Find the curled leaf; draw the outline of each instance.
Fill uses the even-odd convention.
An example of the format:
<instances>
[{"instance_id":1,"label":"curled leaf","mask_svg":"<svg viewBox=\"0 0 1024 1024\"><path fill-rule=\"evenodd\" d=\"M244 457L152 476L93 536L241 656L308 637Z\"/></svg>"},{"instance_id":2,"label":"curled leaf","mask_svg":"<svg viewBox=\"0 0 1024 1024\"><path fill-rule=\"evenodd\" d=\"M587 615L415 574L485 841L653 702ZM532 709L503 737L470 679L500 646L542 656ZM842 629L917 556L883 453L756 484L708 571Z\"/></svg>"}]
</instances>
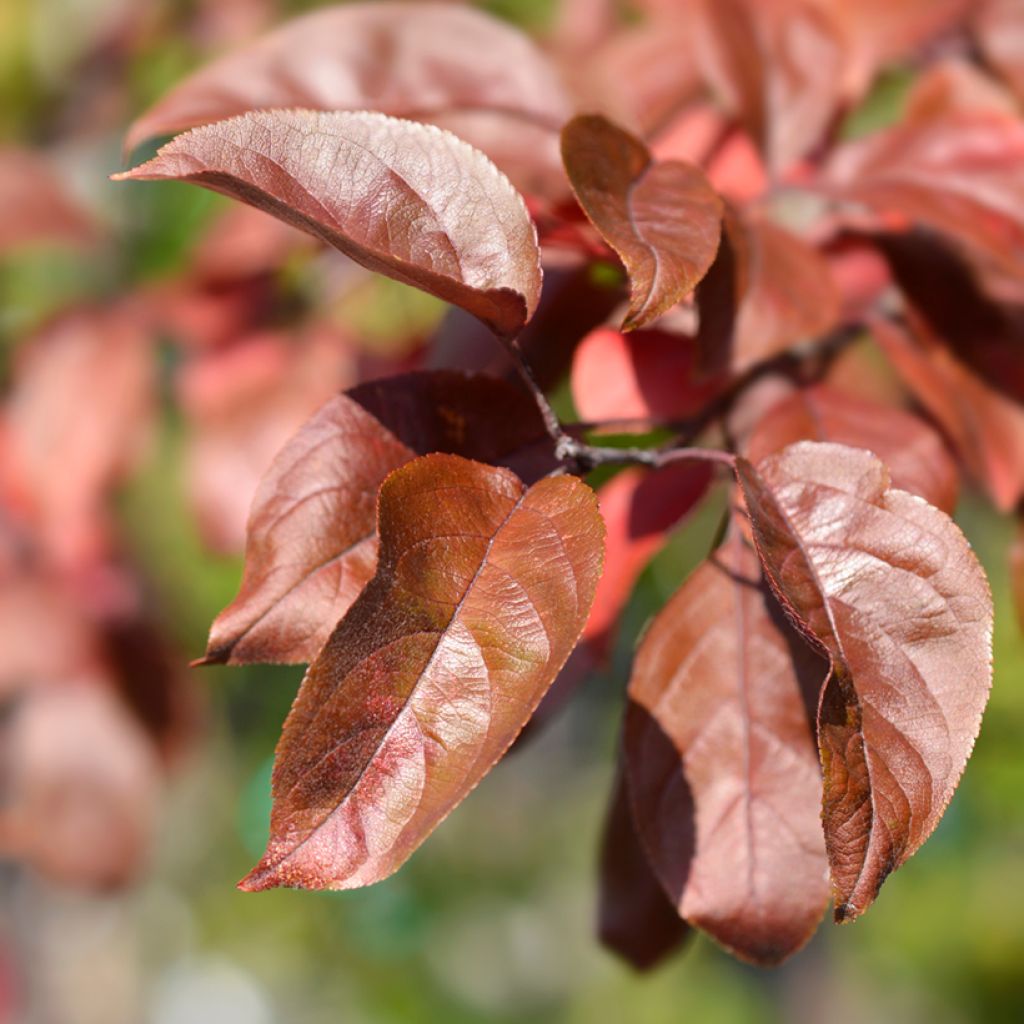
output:
<instances>
[{"instance_id":1,"label":"curled leaf","mask_svg":"<svg viewBox=\"0 0 1024 1024\"><path fill-rule=\"evenodd\" d=\"M438 453L420 458L391 474L381 487L378 510L380 553L377 574L350 609L308 671L284 728L274 767L271 837L264 859L239 885L250 892L277 886L344 889L370 884L391 874L472 789L510 745L565 662L583 629L601 570L604 531L593 492L570 476L547 477L528 489L510 471Z\"/></svg>"},{"instance_id":2,"label":"curled leaf","mask_svg":"<svg viewBox=\"0 0 1024 1024\"><path fill-rule=\"evenodd\" d=\"M186 180L210 188L264 210L338 248L359 264L467 309L505 339L517 335L540 300L541 275L536 234L522 198L486 156L443 129L373 113L319 113L305 109L254 112L190 131L164 146L153 160L114 178L118 180Z\"/></svg>"},{"instance_id":3,"label":"curled leaf","mask_svg":"<svg viewBox=\"0 0 1024 1024\"><path fill-rule=\"evenodd\" d=\"M761 558L773 587L804 632L830 655L832 671L818 710L819 745L824 773L823 821L838 922L856 918L871 904L884 880L922 845L936 826L950 800L972 750L991 685L992 601L985 574L953 520L918 497L891 487L887 469L872 453L835 444L800 442L754 465L737 459L737 469Z\"/></svg>"},{"instance_id":4,"label":"curled leaf","mask_svg":"<svg viewBox=\"0 0 1024 1024\"><path fill-rule=\"evenodd\" d=\"M598 115L576 117L562 131L563 158L574 192L590 220L623 261L630 279L631 301L623 326L627 330L650 324L690 292L711 266L719 245L722 203L698 168L676 161L655 162L642 142Z\"/></svg>"}]
</instances>

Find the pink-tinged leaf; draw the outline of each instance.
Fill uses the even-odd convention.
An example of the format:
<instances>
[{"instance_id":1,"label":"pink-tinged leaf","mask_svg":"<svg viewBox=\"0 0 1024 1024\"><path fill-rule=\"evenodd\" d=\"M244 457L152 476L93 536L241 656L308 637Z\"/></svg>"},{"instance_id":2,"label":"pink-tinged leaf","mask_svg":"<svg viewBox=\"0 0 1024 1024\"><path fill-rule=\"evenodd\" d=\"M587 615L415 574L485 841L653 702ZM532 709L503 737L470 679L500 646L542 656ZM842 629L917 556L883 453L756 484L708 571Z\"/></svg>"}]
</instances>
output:
<instances>
[{"instance_id":1,"label":"pink-tinged leaf","mask_svg":"<svg viewBox=\"0 0 1024 1024\"><path fill-rule=\"evenodd\" d=\"M393 873L473 788L510 745L565 662L583 629L601 570L603 529L593 491L571 476L548 477L528 489L512 472L448 455L425 455L391 474L381 487L378 509L380 553L378 572L331 636L305 677L279 742L274 772L271 838L263 861L239 884L247 892L279 886L344 889L371 884Z\"/></svg>"},{"instance_id":2,"label":"pink-tinged leaf","mask_svg":"<svg viewBox=\"0 0 1024 1024\"><path fill-rule=\"evenodd\" d=\"M642 142L598 115L577 116L562 131L562 155L574 192L590 220L623 261L630 279L631 301L623 326L625 330L644 326L659 317L689 293L709 269L719 246L722 204L699 169L677 161L655 162Z\"/></svg>"},{"instance_id":3,"label":"pink-tinged leaf","mask_svg":"<svg viewBox=\"0 0 1024 1024\"><path fill-rule=\"evenodd\" d=\"M125 143L129 150L152 136L169 134L256 110L299 107L323 111L375 110L395 116L431 120L434 116L474 112L501 118L512 131L516 121L540 123L555 132L568 113L568 102L552 66L531 41L516 29L481 12L447 3L359 3L329 7L292 20L256 41L219 59L183 81L131 126Z\"/></svg>"},{"instance_id":4,"label":"pink-tinged leaf","mask_svg":"<svg viewBox=\"0 0 1024 1024\"><path fill-rule=\"evenodd\" d=\"M1012 95L1000 84L974 65L960 59L950 58L927 68L915 81L905 102L904 119L911 122L920 122L968 114L994 114L1013 117L1017 112L1017 105Z\"/></svg>"},{"instance_id":5,"label":"pink-tinged leaf","mask_svg":"<svg viewBox=\"0 0 1024 1024\"><path fill-rule=\"evenodd\" d=\"M985 58L1003 77L1019 97L1024 97L1024 10L1018 0L984 0L975 6L979 9L973 21L974 34Z\"/></svg>"},{"instance_id":6,"label":"pink-tinged leaf","mask_svg":"<svg viewBox=\"0 0 1024 1024\"><path fill-rule=\"evenodd\" d=\"M802 946L815 930L828 901L827 866L819 819L821 782L814 742L813 711L828 664L805 645L788 624L761 579L756 555L736 530L723 547L697 569L657 617L640 645L630 685L625 738L627 774L637 828L658 878L683 917L742 958L761 964L776 964Z\"/></svg>"},{"instance_id":7,"label":"pink-tinged leaf","mask_svg":"<svg viewBox=\"0 0 1024 1024\"><path fill-rule=\"evenodd\" d=\"M688 937L690 929L671 904L653 872L638 838L630 809L624 773L621 768L617 771L601 844L599 887L598 934L603 945L640 971L649 971L678 949Z\"/></svg>"},{"instance_id":8,"label":"pink-tinged leaf","mask_svg":"<svg viewBox=\"0 0 1024 1024\"><path fill-rule=\"evenodd\" d=\"M576 350L570 379L574 404L581 419L591 422L642 419L655 421L677 419L695 414L720 390L721 382L716 380L696 380L696 345L691 338L651 329L626 334L611 328L599 328L586 336Z\"/></svg>"},{"instance_id":9,"label":"pink-tinged leaf","mask_svg":"<svg viewBox=\"0 0 1024 1024\"><path fill-rule=\"evenodd\" d=\"M901 409L853 397L829 386L822 385L798 390L778 404L759 422L747 443L746 456L754 464L792 444L803 440L831 442L872 451L888 466L894 486L918 495L949 515L955 510L959 487L957 467L940 435L923 420Z\"/></svg>"},{"instance_id":10,"label":"pink-tinged leaf","mask_svg":"<svg viewBox=\"0 0 1024 1024\"><path fill-rule=\"evenodd\" d=\"M257 662L296 663L312 661L337 624L375 572L377 559L377 493L387 475L420 454L440 451L491 462L517 455L545 436L543 423L530 396L521 388L497 379L441 371L397 377L361 386L329 400L281 450L260 483L248 522L244 574L238 596L214 621L204 662L238 664Z\"/></svg>"},{"instance_id":11,"label":"pink-tinged leaf","mask_svg":"<svg viewBox=\"0 0 1024 1024\"><path fill-rule=\"evenodd\" d=\"M919 329L913 338L890 321L877 320L872 323L873 333L890 361L915 397L943 429L957 454L973 477L985 487L997 507L1005 511L1011 510L1024 495L1024 408L970 370L945 347Z\"/></svg>"},{"instance_id":12,"label":"pink-tinged leaf","mask_svg":"<svg viewBox=\"0 0 1024 1024\"><path fill-rule=\"evenodd\" d=\"M615 624L641 573L650 560L665 543L669 531L691 512L707 492L713 480L713 468L708 462L688 462L667 466L654 472L636 468L625 469L598 490L598 500L607 531L605 565L583 636L592 656L600 663L607 655Z\"/></svg>"},{"instance_id":13,"label":"pink-tinged leaf","mask_svg":"<svg viewBox=\"0 0 1024 1024\"><path fill-rule=\"evenodd\" d=\"M89 215L71 198L46 161L38 154L26 149L0 148L0 254L24 245L48 242L83 245L96 240L96 226Z\"/></svg>"},{"instance_id":14,"label":"pink-tinged leaf","mask_svg":"<svg viewBox=\"0 0 1024 1024\"><path fill-rule=\"evenodd\" d=\"M257 207L331 244L360 264L467 309L505 339L517 335L540 300L541 275L536 234L522 198L488 158L453 135L436 127L371 113L322 113L305 110L253 112L188 132L163 147L152 161L114 177L118 180L185 180L219 191Z\"/></svg>"},{"instance_id":15,"label":"pink-tinged leaf","mask_svg":"<svg viewBox=\"0 0 1024 1024\"><path fill-rule=\"evenodd\" d=\"M826 173L833 194L846 201L864 204L877 214L884 227L926 226L941 233L980 258L995 263L1006 272L1020 277L1024 248L1024 181L1018 170L1024 157L1024 124L1018 119L994 114L973 113L906 123L838 149Z\"/></svg>"},{"instance_id":16,"label":"pink-tinged leaf","mask_svg":"<svg viewBox=\"0 0 1024 1024\"><path fill-rule=\"evenodd\" d=\"M891 487L887 468L870 452L834 444L801 442L754 465L737 459L737 469L760 555L772 585L803 630L829 653L832 671L818 710L819 745L824 773L823 821L837 922L856 918L872 903L886 877L905 862L933 832L951 798L975 743L991 683L993 605L987 580L966 539L950 518L917 496Z\"/></svg>"},{"instance_id":17,"label":"pink-tinged leaf","mask_svg":"<svg viewBox=\"0 0 1024 1024\"><path fill-rule=\"evenodd\" d=\"M721 248L717 260L696 292L700 316L698 339L702 364L707 371L730 370L737 374L798 344L817 340L838 324L841 308L840 296L825 257L798 236L767 220L730 213L726 218Z\"/></svg>"}]
</instances>

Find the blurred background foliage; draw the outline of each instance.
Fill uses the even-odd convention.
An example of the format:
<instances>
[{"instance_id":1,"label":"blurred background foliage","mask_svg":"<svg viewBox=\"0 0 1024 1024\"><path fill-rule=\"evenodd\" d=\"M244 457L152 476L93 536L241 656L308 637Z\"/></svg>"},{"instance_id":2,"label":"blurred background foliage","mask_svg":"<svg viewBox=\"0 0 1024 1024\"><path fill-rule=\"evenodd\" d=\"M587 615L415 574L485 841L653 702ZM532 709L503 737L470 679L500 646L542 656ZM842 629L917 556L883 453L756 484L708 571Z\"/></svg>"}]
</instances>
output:
<instances>
[{"instance_id":1,"label":"blurred background foliage","mask_svg":"<svg viewBox=\"0 0 1024 1024\"><path fill-rule=\"evenodd\" d=\"M988 569L996 599L995 688L973 760L938 833L883 892L872 912L851 927L825 927L807 949L774 973L743 967L701 938L651 976L637 976L602 950L593 936L596 852L617 741L616 730L632 648L646 621L707 552L718 523L721 495L687 523L643 575L628 608L609 670L591 679L559 718L503 762L394 878L367 890L334 894L284 891L244 896L233 887L263 849L268 826L270 764L276 738L301 676L300 669L259 667L194 671L205 708L202 735L169 781L151 862L137 886L111 895L84 895L9 865L0 866L0 934L6 951L0 981L12 1020L61 1024L258 1024L499 1022L770 1024L774 1022L1006 1022L1024 1020L1024 647L1012 612L1005 562L1011 527L967 493L958 516ZM227 201L187 186L129 187L110 185L106 175L122 166L119 140L129 119L228 40L314 4L248 0L5 0L0 7L0 140L49 149L71 190L113 228L98 246L74 252L45 246L6 256L0 264L0 330L6 383L10 358L26 334L75 300L110 297L187 271L192 250ZM160 426L143 465L117 496L116 517L164 625L184 658L201 654L210 620L235 595L241 557L211 552L185 499L185 426L170 393L178 351L160 348ZM391 356L441 315L437 305L389 284L372 283L341 301L337 315ZM908 74L889 75L850 124L851 133L883 123L897 108ZM551 0L491 0L481 6L533 30L551 23ZM302 293L310 265L299 262L286 285ZM118 46L119 33L134 34L132 46Z\"/></svg>"}]
</instances>

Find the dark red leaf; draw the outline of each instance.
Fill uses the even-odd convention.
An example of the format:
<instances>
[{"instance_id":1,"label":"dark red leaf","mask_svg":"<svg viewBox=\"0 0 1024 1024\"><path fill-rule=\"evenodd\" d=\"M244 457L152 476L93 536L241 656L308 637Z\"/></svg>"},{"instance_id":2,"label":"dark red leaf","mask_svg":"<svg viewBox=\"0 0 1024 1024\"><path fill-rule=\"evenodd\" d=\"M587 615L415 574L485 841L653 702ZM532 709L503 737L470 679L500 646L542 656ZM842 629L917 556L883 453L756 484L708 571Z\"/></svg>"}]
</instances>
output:
<instances>
[{"instance_id":1,"label":"dark red leaf","mask_svg":"<svg viewBox=\"0 0 1024 1024\"><path fill-rule=\"evenodd\" d=\"M598 930L602 944L640 971L650 970L679 948L689 935L690 929L671 904L653 872L637 836L629 803L624 774L620 768L617 772L602 839L599 886Z\"/></svg>"},{"instance_id":2,"label":"dark red leaf","mask_svg":"<svg viewBox=\"0 0 1024 1024\"><path fill-rule=\"evenodd\" d=\"M856 918L871 904L884 880L922 845L936 826L952 796L975 742L991 684L992 599L985 575L965 538L950 518L915 495L891 487L887 469L872 453L839 445L801 441L755 466L740 458L736 466L760 555L772 584L801 628L830 654L832 672L818 712L819 743L824 773L823 820L837 922Z\"/></svg>"},{"instance_id":3,"label":"dark red leaf","mask_svg":"<svg viewBox=\"0 0 1024 1024\"><path fill-rule=\"evenodd\" d=\"M219 191L264 210L324 240L364 266L464 307L506 339L519 333L538 303L541 279L536 233L521 196L485 156L453 135L435 127L373 113L321 113L305 110L256 112L193 130L165 145L151 162L114 177L118 180L185 180Z\"/></svg>"},{"instance_id":4,"label":"dark red leaf","mask_svg":"<svg viewBox=\"0 0 1024 1024\"><path fill-rule=\"evenodd\" d=\"M381 545L378 571L310 667L284 729L275 762L270 844L262 861L239 885L252 892L281 885L342 889L367 885L391 874L481 779L517 735L571 652L585 623L601 569L603 529L595 497L586 485L571 476L548 477L528 489L509 471L437 453L420 458L392 473L381 487L378 510Z\"/></svg>"},{"instance_id":5,"label":"dark red leaf","mask_svg":"<svg viewBox=\"0 0 1024 1024\"><path fill-rule=\"evenodd\" d=\"M700 169L677 161L654 162L644 144L602 117L591 115L574 118L562 131L562 153L569 178L580 204L597 229L622 259L630 279L632 300L623 325L626 330L649 324L688 294L709 269L719 246L722 206Z\"/></svg>"},{"instance_id":6,"label":"dark red leaf","mask_svg":"<svg viewBox=\"0 0 1024 1024\"><path fill-rule=\"evenodd\" d=\"M753 464L797 441L806 440L836 443L872 451L888 466L894 486L917 495L951 515L955 508L959 487L957 468L940 435L922 420L903 410L852 397L827 385L797 390L773 408L759 423L748 441L746 455Z\"/></svg>"},{"instance_id":7,"label":"dark red leaf","mask_svg":"<svg viewBox=\"0 0 1024 1024\"><path fill-rule=\"evenodd\" d=\"M682 915L742 958L761 964L775 964L799 949L815 930L828 901L827 866L819 819L821 781L814 744L813 709L828 667L790 628L761 580L756 556L736 530L730 540L696 571L660 613L641 643L630 684L626 729L627 774L638 830L656 873Z\"/></svg>"},{"instance_id":8,"label":"dark red leaf","mask_svg":"<svg viewBox=\"0 0 1024 1024\"><path fill-rule=\"evenodd\" d=\"M388 474L420 454L441 451L496 462L521 452L545 436L543 424L532 400L521 388L497 379L440 371L402 376L364 385L329 400L279 453L262 480L252 506L247 532L245 571L238 597L214 620L204 663L307 662L313 659L333 629L374 574L377 559L376 508L378 488Z\"/></svg>"}]
</instances>

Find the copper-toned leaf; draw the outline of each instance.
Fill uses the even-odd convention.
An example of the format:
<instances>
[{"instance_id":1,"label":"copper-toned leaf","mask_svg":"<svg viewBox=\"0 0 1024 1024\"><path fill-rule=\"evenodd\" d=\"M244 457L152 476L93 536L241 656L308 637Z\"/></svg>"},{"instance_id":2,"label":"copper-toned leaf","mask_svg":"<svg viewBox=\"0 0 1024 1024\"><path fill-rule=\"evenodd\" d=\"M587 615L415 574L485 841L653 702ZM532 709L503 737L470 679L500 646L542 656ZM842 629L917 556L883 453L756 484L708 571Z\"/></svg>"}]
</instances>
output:
<instances>
[{"instance_id":1,"label":"copper-toned leaf","mask_svg":"<svg viewBox=\"0 0 1024 1024\"><path fill-rule=\"evenodd\" d=\"M539 300L541 278L536 233L520 195L484 155L451 134L436 127L365 112L336 113L290 110L252 113L193 130L165 145L152 161L114 178L121 180L184 180L199 184L257 206L335 246L363 266L429 292L469 310L504 338L518 334Z\"/></svg>"},{"instance_id":2,"label":"copper-toned leaf","mask_svg":"<svg viewBox=\"0 0 1024 1024\"><path fill-rule=\"evenodd\" d=\"M376 505L379 486L388 474L420 454L441 451L493 462L516 454L546 435L536 406L523 389L497 379L438 371L396 377L358 387L327 402L280 452L265 475L254 500L247 531L245 571L238 596L214 621L204 662L239 664L265 661L291 663L311 661L375 571L377 554Z\"/></svg>"},{"instance_id":3,"label":"copper-toned leaf","mask_svg":"<svg viewBox=\"0 0 1024 1024\"><path fill-rule=\"evenodd\" d=\"M659 879L685 918L741 957L762 964L778 963L805 943L817 926L828 900L827 866L819 819L821 782L813 734L813 710L828 667L792 630L761 580L756 556L736 530L731 538L689 578L658 616L641 643L630 684L626 729L627 774L638 830Z\"/></svg>"},{"instance_id":4,"label":"copper-toned leaf","mask_svg":"<svg viewBox=\"0 0 1024 1024\"><path fill-rule=\"evenodd\" d=\"M795 234L763 218L727 214L719 256L697 291L700 320L698 342L704 367L710 370L731 369L736 374L799 343L816 340L836 325L840 314L840 297L825 256Z\"/></svg>"},{"instance_id":5,"label":"copper-toned leaf","mask_svg":"<svg viewBox=\"0 0 1024 1024\"><path fill-rule=\"evenodd\" d=\"M830 386L822 385L798 390L778 404L760 421L748 441L746 455L755 465L763 458L801 440L831 442L871 450L888 466L894 486L917 495L951 515L955 508L959 487L957 468L940 435L921 419L903 410L853 397Z\"/></svg>"},{"instance_id":6,"label":"copper-toned leaf","mask_svg":"<svg viewBox=\"0 0 1024 1024\"><path fill-rule=\"evenodd\" d=\"M1024 244L1024 183L1018 170L1024 157L1024 124L1018 119L997 114L969 113L902 124L836 151L827 173L833 188L842 199L866 204L891 226L926 226L944 234L969 251L1020 277Z\"/></svg>"},{"instance_id":7,"label":"copper-toned leaf","mask_svg":"<svg viewBox=\"0 0 1024 1024\"><path fill-rule=\"evenodd\" d=\"M279 742L274 772L271 838L264 859L239 885L250 892L281 885L343 889L370 884L392 873L475 786L514 739L568 657L583 628L601 570L603 529L593 492L573 476L548 477L527 489L511 471L436 453L416 460L391 474L381 487L378 509L380 556L377 574L336 629L306 675Z\"/></svg>"},{"instance_id":8,"label":"copper-toned leaf","mask_svg":"<svg viewBox=\"0 0 1024 1024\"><path fill-rule=\"evenodd\" d=\"M919 329L913 337L893 323L879 319L873 322L872 329L887 356L912 393L943 429L960 458L974 478L983 485L999 509L1010 511L1024 495L1024 406L1009 398L972 371L946 347Z\"/></svg>"},{"instance_id":9,"label":"copper-toned leaf","mask_svg":"<svg viewBox=\"0 0 1024 1024\"><path fill-rule=\"evenodd\" d=\"M1015 117L1017 108L1014 98L1002 85L973 64L961 59L950 58L928 68L915 81L906 99L904 118L908 121L924 121L971 113L993 113Z\"/></svg>"},{"instance_id":10,"label":"copper-toned leaf","mask_svg":"<svg viewBox=\"0 0 1024 1024\"><path fill-rule=\"evenodd\" d=\"M759 551L773 586L803 630L829 653L832 671L819 708L819 743L824 773L823 821L838 922L855 918L871 904L884 880L916 851L934 830L953 794L976 739L991 683L992 600L985 574L954 521L916 496L891 487L887 468L870 452L834 444L799 442L755 467L742 458L736 463Z\"/></svg>"},{"instance_id":11,"label":"copper-toned leaf","mask_svg":"<svg viewBox=\"0 0 1024 1024\"><path fill-rule=\"evenodd\" d=\"M690 930L668 899L652 870L635 830L624 774L621 768L617 771L601 844L598 920L598 933L602 944L641 971L652 969L677 949L686 939Z\"/></svg>"},{"instance_id":12,"label":"copper-toned leaf","mask_svg":"<svg viewBox=\"0 0 1024 1024\"><path fill-rule=\"evenodd\" d=\"M689 293L710 267L719 245L722 204L698 168L676 161L655 162L643 143L598 115L577 116L562 131L563 160L576 196L590 220L623 261L630 279L631 299L623 329L641 327L660 316Z\"/></svg>"},{"instance_id":13,"label":"copper-toned leaf","mask_svg":"<svg viewBox=\"0 0 1024 1024\"><path fill-rule=\"evenodd\" d=\"M502 116L506 122L521 120L545 123L554 130L567 114L567 102L553 68L526 36L507 24L470 8L438 3L373 2L329 7L292 20L256 41L217 60L180 83L130 127L125 145L130 149L151 136L174 133L255 110L298 107L320 110L376 110L396 116L430 120L435 115L477 111Z\"/></svg>"}]
</instances>

